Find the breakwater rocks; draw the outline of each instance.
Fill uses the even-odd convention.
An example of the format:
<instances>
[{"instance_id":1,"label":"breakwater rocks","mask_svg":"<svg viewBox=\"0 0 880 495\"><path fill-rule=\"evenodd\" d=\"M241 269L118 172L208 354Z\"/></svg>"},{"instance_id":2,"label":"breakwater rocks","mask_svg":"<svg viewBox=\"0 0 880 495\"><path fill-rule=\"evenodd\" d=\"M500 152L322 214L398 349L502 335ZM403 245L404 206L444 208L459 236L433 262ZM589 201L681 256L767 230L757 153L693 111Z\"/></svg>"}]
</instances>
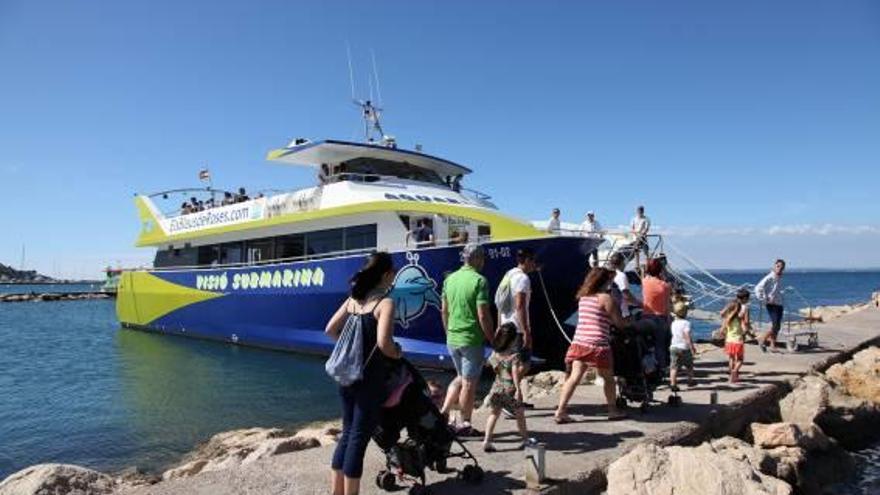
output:
<instances>
[{"instance_id":1,"label":"breakwater rocks","mask_svg":"<svg viewBox=\"0 0 880 495\"><path fill-rule=\"evenodd\" d=\"M100 292L74 292L70 293L37 293L15 294L0 294L0 302L34 302L57 301L84 300L108 299L114 296L111 294Z\"/></svg>"},{"instance_id":2,"label":"breakwater rocks","mask_svg":"<svg viewBox=\"0 0 880 495\"><path fill-rule=\"evenodd\" d=\"M113 476L78 466L62 464L42 464L29 467L11 475L0 483L0 495L101 495L114 493L137 486L154 484L161 481L189 477L208 472L242 467L261 459L335 443L342 424L338 421L314 424L295 431L272 428L255 428L236 430L216 434L190 454L178 465L167 470L160 476L141 472L132 467Z\"/></svg>"},{"instance_id":3,"label":"breakwater rocks","mask_svg":"<svg viewBox=\"0 0 880 495\"><path fill-rule=\"evenodd\" d=\"M877 440L880 433L880 349L872 347L856 353L850 361L832 366L823 373L809 374L797 382L792 391L779 402L778 423L752 423L740 438L728 437L710 440L694 447L671 446L663 447L653 443L641 444L609 466L607 476L607 494L675 495L754 495L761 494L784 495L793 494L816 495L834 493L833 484L846 481L855 471L855 462L847 449L857 449Z\"/></svg>"}]
</instances>

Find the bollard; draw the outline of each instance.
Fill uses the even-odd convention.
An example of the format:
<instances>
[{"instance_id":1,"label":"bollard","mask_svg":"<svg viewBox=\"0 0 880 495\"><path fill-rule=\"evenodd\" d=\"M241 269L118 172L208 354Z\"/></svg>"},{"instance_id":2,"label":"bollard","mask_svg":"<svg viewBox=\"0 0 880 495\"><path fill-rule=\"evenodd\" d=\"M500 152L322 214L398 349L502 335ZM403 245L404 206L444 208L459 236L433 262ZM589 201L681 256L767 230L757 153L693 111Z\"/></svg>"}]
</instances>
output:
<instances>
[{"instance_id":1,"label":"bollard","mask_svg":"<svg viewBox=\"0 0 880 495\"><path fill-rule=\"evenodd\" d=\"M545 478L545 444L539 443L532 437L528 442L525 449L525 480L528 489L539 489Z\"/></svg>"},{"instance_id":2,"label":"bollard","mask_svg":"<svg viewBox=\"0 0 880 495\"><path fill-rule=\"evenodd\" d=\"M715 390L710 393L710 405L717 405L718 403L718 394Z\"/></svg>"}]
</instances>

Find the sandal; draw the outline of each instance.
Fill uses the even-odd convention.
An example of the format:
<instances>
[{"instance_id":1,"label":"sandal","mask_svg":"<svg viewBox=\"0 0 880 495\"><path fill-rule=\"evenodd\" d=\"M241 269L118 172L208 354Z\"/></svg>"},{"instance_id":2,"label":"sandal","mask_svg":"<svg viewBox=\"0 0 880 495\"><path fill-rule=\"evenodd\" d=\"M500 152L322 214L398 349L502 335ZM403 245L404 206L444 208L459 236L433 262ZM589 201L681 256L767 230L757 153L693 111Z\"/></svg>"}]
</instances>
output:
<instances>
[{"instance_id":1,"label":"sandal","mask_svg":"<svg viewBox=\"0 0 880 495\"><path fill-rule=\"evenodd\" d=\"M626 419L629 417L627 413L620 411L617 412L612 414L610 412L607 418L608 421L618 421Z\"/></svg>"},{"instance_id":2,"label":"sandal","mask_svg":"<svg viewBox=\"0 0 880 495\"><path fill-rule=\"evenodd\" d=\"M566 414L567 415L559 416L554 416L554 422L559 425L572 423L574 422L572 418Z\"/></svg>"}]
</instances>

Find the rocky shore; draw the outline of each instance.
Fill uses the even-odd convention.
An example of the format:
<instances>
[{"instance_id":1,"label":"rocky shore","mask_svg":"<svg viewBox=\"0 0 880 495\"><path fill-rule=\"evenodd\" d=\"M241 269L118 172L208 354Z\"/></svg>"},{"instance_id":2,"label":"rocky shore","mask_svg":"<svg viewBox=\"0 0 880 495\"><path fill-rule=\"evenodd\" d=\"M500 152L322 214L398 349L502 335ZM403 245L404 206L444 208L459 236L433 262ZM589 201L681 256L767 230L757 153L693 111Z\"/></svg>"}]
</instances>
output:
<instances>
[{"instance_id":1,"label":"rocky shore","mask_svg":"<svg viewBox=\"0 0 880 495\"><path fill-rule=\"evenodd\" d=\"M69 293L36 293L14 294L0 294L0 302L37 302L58 301L85 300L108 299L114 297L110 294L101 292L73 292Z\"/></svg>"},{"instance_id":2,"label":"rocky shore","mask_svg":"<svg viewBox=\"0 0 880 495\"><path fill-rule=\"evenodd\" d=\"M697 446L663 446L649 442L641 444L610 465L607 476L607 495L664 495L763 494L784 495L793 494L816 495L835 493L835 484L847 481L856 469L850 452L880 439L880 349L872 347L856 353L850 361L832 366L824 372L807 375L778 404L778 411L771 412L777 421L769 423L751 423L739 438L731 436L708 440Z\"/></svg>"}]
</instances>

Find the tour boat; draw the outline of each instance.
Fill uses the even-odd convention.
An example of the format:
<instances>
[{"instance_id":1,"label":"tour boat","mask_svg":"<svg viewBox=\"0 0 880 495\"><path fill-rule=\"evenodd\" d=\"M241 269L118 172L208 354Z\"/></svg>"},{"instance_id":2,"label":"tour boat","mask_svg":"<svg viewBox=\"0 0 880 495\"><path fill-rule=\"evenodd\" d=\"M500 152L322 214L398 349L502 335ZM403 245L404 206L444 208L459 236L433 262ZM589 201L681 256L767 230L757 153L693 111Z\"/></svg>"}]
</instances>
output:
<instances>
[{"instance_id":1,"label":"tour boat","mask_svg":"<svg viewBox=\"0 0 880 495\"><path fill-rule=\"evenodd\" d=\"M334 344L323 331L328 320L348 294L351 276L363 265L367 254L376 250L391 252L397 272L391 296L397 305L395 336L409 359L424 367L451 368L440 313L443 277L461 267L463 242L478 243L486 250L484 273L490 283L490 300L504 273L516 265L515 255L519 248L531 248L537 255L541 272L532 274L531 318L536 356L558 361L568 346L557 320L575 312L575 294L588 268L587 256L601 240L584 236L545 232L528 222L500 212L488 196L466 189L461 182L472 170L460 164L417 150L403 150L389 135L371 139L370 132L379 128L378 111L368 102L361 102L368 125L365 142L295 139L286 147L268 152L268 161L315 168L318 183L302 190L276 192L245 199L210 187L197 190L215 206L197 211L181 211L177 201L172 209L159 207L165 199L197 194L191 190L174 190L134 197L142 228L135 245L157 249L152 269L125 270L117 288L117 316L123 327L173 335L210 339L241 345L327 355ZM420 220L433 229L433 241L418 243L411 233Z\"/></svg>"}]
</instances>

